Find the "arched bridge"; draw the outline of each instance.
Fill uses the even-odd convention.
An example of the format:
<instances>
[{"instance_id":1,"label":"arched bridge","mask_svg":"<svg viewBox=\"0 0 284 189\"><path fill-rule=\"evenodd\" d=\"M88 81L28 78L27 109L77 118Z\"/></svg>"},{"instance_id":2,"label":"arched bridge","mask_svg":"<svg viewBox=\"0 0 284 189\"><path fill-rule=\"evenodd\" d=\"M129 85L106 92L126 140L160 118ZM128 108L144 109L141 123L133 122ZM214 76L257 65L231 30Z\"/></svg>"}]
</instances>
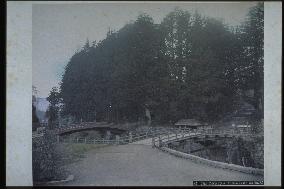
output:
<instances>
[{"instance_id":1,"label":"arched bridge","mask_svg":"<svg viewBox=\"0 0 284 189\"><path fill-rule=\"evenodd\" d=\"M58 138L59 142L83 143L90 144L126 144L131 143L151 145L155 147L159 147L165 145L172 142L190 139L201 140L216 140L221 138L225 138L240 137L247 139L251 139L259 136L248 132L237 132L233 130L219 131L221 130L197 130L193 131L187 128L183 129L173 128L160 128L150 127L147 131L134 132L136 131L129 132L128 136L122 137L116 136L116 138L111 140L101 139L96 139L80 137L74 138ZM61 135L72 132L77 131L75 132L95 128L110 128L110 124L103 124L99 126L95 125L91 126L79 126L67 128L58 132L59 135Z\"/></svg>"},{"instance_id":2,"label":"arched bridge","mask_svg":"<svg viewBox=\"0 0 284 189\"><path fill-rule=\"evenodd\" d=\"M121 128L120 128L116 125L112 123L102 122L81 122L83 123L73 124L68 125L70 126L64 127L63 127L56 129L56 134L59 135L63 135L75 132L78 132L86 130L101 129L109 129L116 130L122 132L126 130Z\"/></svg>"},{"instance_id":3,"label":"arched bridge","mask_svg":"<svg viewBox=\"0 0 284 189\"><path fill-rule=\"evenodd\" d=\"M182 131L183 132L173 134L169 133L166 135L160 135L156 137L152 138L152 144L153 146L157 146L159 147L167 144L173 142L190 139L201 140L215 140L221 138L229 138L240 137L246 140L250 140L254 138L254 137L258 137L261 135L243 131L242 132L233 130L223 130L225 131L219 130L215 130L211 129L209 130L203 130L189 131L187 130L186 132Z\"/></svg>"}]
</instances>

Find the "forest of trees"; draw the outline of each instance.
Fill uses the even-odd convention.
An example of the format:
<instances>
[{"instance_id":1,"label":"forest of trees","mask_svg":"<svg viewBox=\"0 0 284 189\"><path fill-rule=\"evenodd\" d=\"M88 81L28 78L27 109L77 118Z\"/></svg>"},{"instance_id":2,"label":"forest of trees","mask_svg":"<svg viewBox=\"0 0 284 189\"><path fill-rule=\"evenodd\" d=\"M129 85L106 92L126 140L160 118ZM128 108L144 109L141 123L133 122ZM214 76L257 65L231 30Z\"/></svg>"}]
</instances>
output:
<instances>
[{"instance_id":1,"label":"forest of trees","mask_svg":"<svg viewBox=\"0 0 284 189\"><path fill-rule=\"evenodd\" d=\"M195 118L208 121L217 121L227 114L235 110L239 97L243 92L251 88L254 92L254 97L247 100L257 109L255 117L263 118L263 37L264 17L263 2L256 6L251 8L244 23L237 27L229 27L219 20L202 16L197 12L192 13L177 8L166 16L160 24L155 24L150 15L142 14L132 23L126 25L118 31L109 30L105 39L98 42L87 42L82 49L74 54L66 66L62 81L59 89L53 88L48 99L51 104L48 112L50 119L56 120L59 104L62 108L62 116L72 115L76 120L91 121L132 122L146 120L146 111L150 112L152 121L159 123L171 123L183 118Z\"/></svg>"}]
</instances>

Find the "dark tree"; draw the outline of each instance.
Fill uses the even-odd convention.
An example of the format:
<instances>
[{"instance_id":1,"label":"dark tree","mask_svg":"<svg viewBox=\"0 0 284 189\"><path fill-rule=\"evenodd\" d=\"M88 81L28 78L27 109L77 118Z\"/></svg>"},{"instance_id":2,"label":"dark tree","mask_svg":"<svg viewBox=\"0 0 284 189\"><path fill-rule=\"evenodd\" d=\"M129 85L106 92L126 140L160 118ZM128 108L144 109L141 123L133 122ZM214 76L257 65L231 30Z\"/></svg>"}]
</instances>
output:
<instances>
[{"instance_id":1,"label":"dark tree","mask_svg":"<svg viewBox=\"0 0 284 189\"><path fill-rule=\"evenodd\" d=\"M36 98L37 90L35 86L32 86L32 130L35 131L39 125L39 123L40 125L39 120L36 114L36 106L35 108Z\"/></svg>"},{"instance_id":2,"label":"dark tree","mask_svg":"<svg viewBox=\"0 0 284 189\"><path fill-rule=\"evenodd\" d=\"M240 65L240 69L242 73L242 80L241 87L243 90L250 89L254 89L254 98L250 100L257 110L258 116L263 118L263 108L264 102L263 104L264 78L264 67L263 69L264 63L264 3L258 3L258 5L251 8L248 14L247 20L243 25L241 38L243 45L243 64Z\"/></svg>"},{"instance_id":3,"label":"dark tree","mask_svg":"<svg viewBox=\"0 0 284 189\"><path fill-rule=\"evenodd\" d=\"M60 94L58 90L59 89L55 87L54 86L50 92L49 97L48 95L47 99L49 102L50 103L48 109L46 113L48 120L49 126L50 128L54 128L58 123L58 117L60 106L61 101Z\"/></svg>"},{"instance_id":4,"label":"dark tree","mask_svg":"<svg viewBox=\"0 0 284 189\"><path fill-rule=\"evenodd\" d=\"M260 111L262 106L258 106L260 101L263 106L263 18L261 4L250 10L247 22L237 28L229 28L220 20L204 17L197 12L193 14L182 10L176 9L165 17L161 24L155 24L150 16L142 14L133 22L126 25L118 31L108 30L105 40L90 43L88 40L81 50L75 53L71 58L65 69L60 89L63 105L63 114L74 116L77 121L137 122L143 120L153 121L157 123L163 123L174 122L182 118L198 118L208 121L216 121L237 108L239 91L243 91L252 88L256 91L253 99L249 99ZM56 119L56 115L51 113L51 119ZM53 106L52 112L56 112L57 107Z\"/></svg>"}]
</instances>

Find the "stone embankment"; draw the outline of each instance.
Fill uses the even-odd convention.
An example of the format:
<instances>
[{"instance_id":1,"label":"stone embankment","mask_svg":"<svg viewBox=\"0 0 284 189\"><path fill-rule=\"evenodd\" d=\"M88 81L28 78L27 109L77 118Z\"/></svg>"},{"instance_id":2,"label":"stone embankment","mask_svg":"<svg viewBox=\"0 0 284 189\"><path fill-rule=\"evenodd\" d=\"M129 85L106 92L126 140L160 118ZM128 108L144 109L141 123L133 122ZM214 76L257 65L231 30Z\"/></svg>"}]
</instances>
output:
<instances>
[{"instance_id":1,"label":"stone embankment","mask_svg":"<svg viewBox=\"0 0 284 189\"><path fill-rule=\"evenodd\" d=\"M181 152L165 147L161 147L160 149L165 152L172 154L178 157L183 157L181 158L189 159L194 162L197 163L205 164L211 166L219 168L227 169L241 172L251 174L259 175L263 175L264 174L264 170L262 169L253 168L249 167L245 167L237 165L231 164L215 161L210 160L193 155Z\"/></svg>"}]
</instances>

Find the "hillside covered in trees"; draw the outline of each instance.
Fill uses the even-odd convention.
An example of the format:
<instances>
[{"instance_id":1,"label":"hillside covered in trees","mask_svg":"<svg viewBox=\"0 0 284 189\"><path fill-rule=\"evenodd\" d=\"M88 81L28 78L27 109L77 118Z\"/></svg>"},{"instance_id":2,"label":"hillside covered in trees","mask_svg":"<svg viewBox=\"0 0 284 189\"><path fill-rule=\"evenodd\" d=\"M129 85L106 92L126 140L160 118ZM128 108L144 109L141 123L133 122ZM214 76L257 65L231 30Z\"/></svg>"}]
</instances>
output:
<instances>
[{"instance_id":1,"label":"hillside covered in trees","mask_svg":"<svg viewBox=\"0 0 284 189\"><path fill-rule=\"evenodd\" d=\"M202 16L197 12L192 13L180 9L176 9L168 14L160 24L155 24L150 15L142 14L132 23L126 25L118 31L110 30L104 40L97 42L87 41L84 47L72 56L65 69L60 89L53 88L48 98L50 105L48 114L51 121L56 121L60 104L62 111L62 116L73 116L76 120L91 121L134 122L149 119L149 112L152 121L156 123L171 123L183 118L196 118L210 122L218 120L236 109L239 100L245 91L254 90L254 96L246 100L257 110L254 117L263 118L263 32L263 5L261 3L251 9L245 22L239 26L234 28L228 26L219 20Z\"/></svg>"}]
</instances>

